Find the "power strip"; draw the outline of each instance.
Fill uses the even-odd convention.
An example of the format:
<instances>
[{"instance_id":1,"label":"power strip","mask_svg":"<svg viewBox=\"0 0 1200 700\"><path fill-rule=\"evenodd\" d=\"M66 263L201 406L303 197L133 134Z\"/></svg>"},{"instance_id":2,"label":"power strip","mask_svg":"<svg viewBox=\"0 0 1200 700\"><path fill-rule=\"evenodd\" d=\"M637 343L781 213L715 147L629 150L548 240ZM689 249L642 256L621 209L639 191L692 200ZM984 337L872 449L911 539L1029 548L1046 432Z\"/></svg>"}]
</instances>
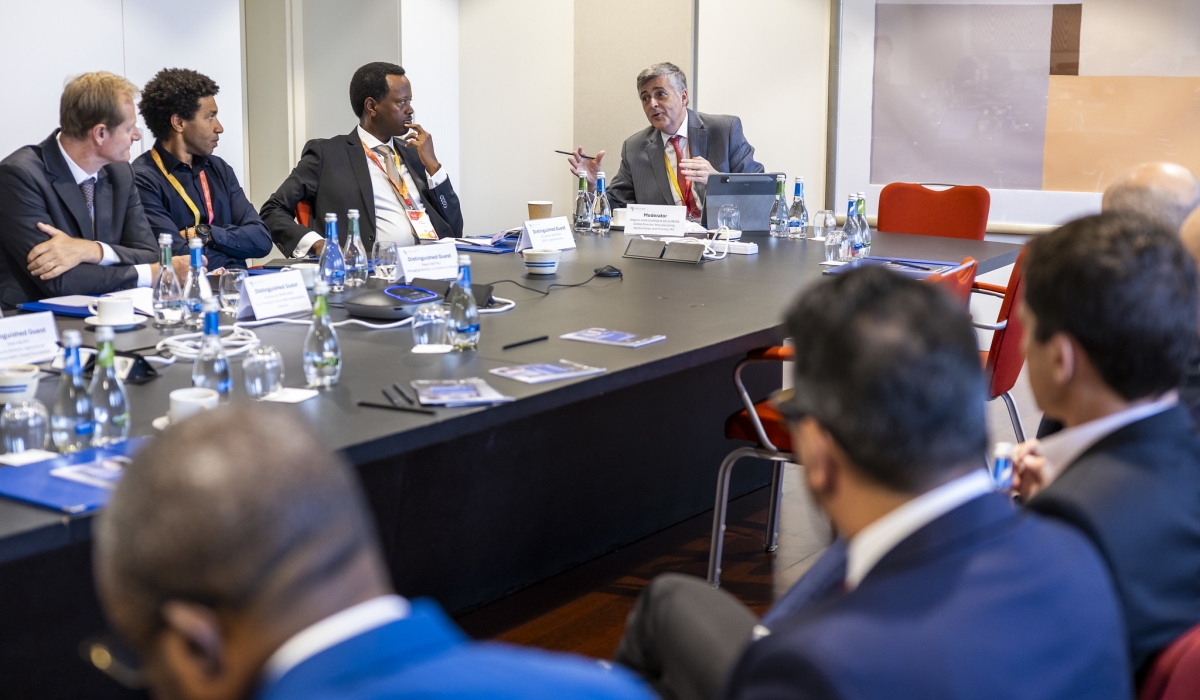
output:
<instances>
[{"instance_id":1,"label":"power strip","mask_svg":"<svg viewBox=\"0 0 1200 700\"><path fill-rule=\"evenodd\" d=\"M712 247L717 253L728 252L729 254L748 255L756 255L758 252L758 245L753 242L715 240L710 242Z\"/></svg>"}]
</instances>

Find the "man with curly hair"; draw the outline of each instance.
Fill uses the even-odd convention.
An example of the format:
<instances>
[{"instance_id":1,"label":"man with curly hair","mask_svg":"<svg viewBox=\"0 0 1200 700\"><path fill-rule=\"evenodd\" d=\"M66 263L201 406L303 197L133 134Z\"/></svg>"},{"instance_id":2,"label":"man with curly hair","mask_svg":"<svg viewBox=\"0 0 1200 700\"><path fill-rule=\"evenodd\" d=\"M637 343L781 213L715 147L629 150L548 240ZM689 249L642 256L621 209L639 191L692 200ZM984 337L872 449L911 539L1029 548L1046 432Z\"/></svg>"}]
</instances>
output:
<instances>
[{"instance_id":1,"label":"man with curly hair","mask_svg":"<svg viewBox=\"0 0 1200 700\"><path fill-rule=\"evenodd\" d=\"M143 205L154 234L169 233L173 235L175 253L185 255L191 238L202 239L209 269L246 266L247 259L268 256L272 245L268 230L247 198L232 168L222 159L212 154L223 132L215 99L220 87L209 77L190 69L168 68L160 71L145 86L139 106L141 114L156 140L152 148L134 160L133 165Z\"/></svg>"}]
</instances>

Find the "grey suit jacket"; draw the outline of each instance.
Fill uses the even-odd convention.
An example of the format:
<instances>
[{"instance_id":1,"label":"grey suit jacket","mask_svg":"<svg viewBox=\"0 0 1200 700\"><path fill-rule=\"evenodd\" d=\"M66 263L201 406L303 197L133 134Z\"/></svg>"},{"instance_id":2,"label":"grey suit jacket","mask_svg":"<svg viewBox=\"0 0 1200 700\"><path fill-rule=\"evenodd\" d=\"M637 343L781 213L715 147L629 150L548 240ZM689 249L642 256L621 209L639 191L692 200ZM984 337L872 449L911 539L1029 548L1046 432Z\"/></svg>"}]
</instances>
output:
<instances>
[{"instance_id":1,"label":"grey suit jacket","mask_svg":"<svg viewBox=\"0 0 1200 700\"><path fill-rule=\"evenodd\" d=\"M623 207L633 203L657 205L674 205L672 190L663 154L664 150L660 132L651 126L627 139L622 146L620 168L609 184L608 192L613 208ZM689 150L692 157L703 157L720 173L765 173L764 167L754 159L754 148L745 140L740 117L699 113L688 109L688 138ZM697 185L696 192L703 201L704 187Z\"/></svg>"},{"instance_id":2,"label":"grey suit jacket","mask_svg":"<svg viewBox=\"0 0 1200 700\"><path fill-rule=\"evenodd\" d=\"M158 262L158 247L144 212L130 163L109 164L99 171L94 194L94 228L84 197L56 143L57 130L40 144L22 147L0 162L0 303L7 306L54 296L78 294L97 295L136 286L137 273L133 265ZM71 236L106 243L119 257L121 263L109 266L84 263L53 279L43 281L32 276L27 267L27 257L32 247L48 239L36 226L38 222L49 224Z\"/></svg>"}]
</instances>

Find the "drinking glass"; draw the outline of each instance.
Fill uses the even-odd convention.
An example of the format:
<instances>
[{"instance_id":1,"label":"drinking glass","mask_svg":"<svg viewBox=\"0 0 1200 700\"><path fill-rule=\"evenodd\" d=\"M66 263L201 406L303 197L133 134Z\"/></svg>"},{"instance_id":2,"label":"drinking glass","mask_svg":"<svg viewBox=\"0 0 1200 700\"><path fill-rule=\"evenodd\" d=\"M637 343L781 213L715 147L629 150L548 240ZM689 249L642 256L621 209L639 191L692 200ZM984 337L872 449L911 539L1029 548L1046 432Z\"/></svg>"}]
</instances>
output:
<instances>
[{"instance_id":1,"label":"drinking glass","mask_svg":"<svg viewBox=\"0 0 1200 700\"><path fill-rule=\"evenodd\" d=\"M232 314L236 314L244 281L249 274L245 269L235 268L229 268L220 276L219 285L219 298L222 310Z\"/></svg>"},{"instance_id":2,"label":"drinking glass","mask_svg":"<svg viewBox=\"0 0 1200 700\"><path fill-rule=\"evenodd\" d=\"M736 205L728 203L721 206L718 213L717 224L720 229L735 230L740 230L740 212Z\"/></svg>"},{"instance_id":3,"label":"drinking glass","mask_svg":"<svg viewBox=\"0 0 1200 700\"><path fill-rule=\"evenodd\" d=\"M373 248L372 259L374 267L374 276L387 282L395 282L397 278L399 253L396 242L390 241L377 240Z\"/></svg>"},{"instance_id":4,"label":"drinking glass","mask_svg":"<svg viewBox=\"0 0 1200 700\"><path fill-rule=\"evenodd\" d=\"M841 260L841 234L836 231L829 231L824 238L824 244L825 262L831 262Z\"/></svg>"},{"instance_id":5,"label":"drinking glass","mask_svg":"<svg viewBox=\"0 0 1200 700\"><path fill-rule=\"evenodd\" d=\"M283 388L284 368L281 354L271 346L260 346L249 351L245 356L242 363L244 382L247 393L252 399L258 399Z\"/></svg>"},{"instance_id":6,"label":"drinking glass","mask_svg":"<svg viewBox=\"0 0 1200 700\"><path fill-rule=\"evenodd\" d=\"M836 227L836 217L832 210L821 210L816 213L812 221L813 231L813 239L820 240L827 237L832 230Z\"/></svg>"},{"instance_id":7,"label":"drinking glass","mask_svg":"<svg viewBox=\"0 0 1200 700\"><path fill-rule=\"evenodd\" d=\"M18 453L31 449L45 449L47 440L49 421L48 413L44 405L36 399L25 401L16 401L6 404L0 414L0 433L3 437L4 451L8 453Z\"/></svg>"},{"instance_id":8,"label":"drinking glass","mask_svg":"<svg viewBox=\"0 0 1200 700\"><path fill-rule=\"evenodd\" d=\"M445 308L439 303L430 303L418 307L413 316L412 329L414 346L442 346L447 344L447 314Z\"/></svg>"}]
</instances>

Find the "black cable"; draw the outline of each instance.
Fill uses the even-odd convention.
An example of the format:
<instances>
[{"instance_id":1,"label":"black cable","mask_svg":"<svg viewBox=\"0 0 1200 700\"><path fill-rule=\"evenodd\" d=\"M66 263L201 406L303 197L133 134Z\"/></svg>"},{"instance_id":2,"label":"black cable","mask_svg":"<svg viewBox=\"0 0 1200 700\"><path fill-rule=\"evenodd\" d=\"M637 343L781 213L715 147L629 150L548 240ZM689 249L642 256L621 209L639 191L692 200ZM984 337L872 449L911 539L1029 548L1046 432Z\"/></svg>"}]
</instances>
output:
<instances>
[{"instance_id":1,"label":"black cable","mask_svg":"<svg viewBox=\"0 0 1200 700\"><path fill-rule=\"evenodd\" d=\"M548 296L552 288L557 287L561 287L566 288L583 286L595 279L598 275L594 274L582 282L573 284L555 283L550 284L546 290L542 290L527 286L514 280L508 279L498 280L489 284L493 286L506 282L527 290L541 294L544 296Z\"/></svg>"}]
</instances>

